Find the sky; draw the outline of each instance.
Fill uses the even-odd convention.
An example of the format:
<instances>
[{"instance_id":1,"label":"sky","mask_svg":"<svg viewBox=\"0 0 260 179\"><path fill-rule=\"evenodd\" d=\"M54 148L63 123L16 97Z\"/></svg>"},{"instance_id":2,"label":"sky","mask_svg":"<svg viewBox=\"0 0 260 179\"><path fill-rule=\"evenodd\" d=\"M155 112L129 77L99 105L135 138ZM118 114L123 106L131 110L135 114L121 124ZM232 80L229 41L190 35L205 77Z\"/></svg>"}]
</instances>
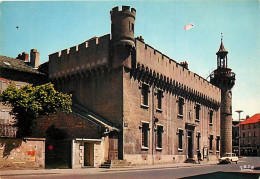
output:
<instances>
[{"instance_id":1,"label":"sky","mask_svg":"<svg viewBox=\"0 0 260 179\"><path fill-rule=\"evenodd\" d=\"M252 0L237 1L233 0L194 1L190 0L175 1L157 0L150 1L146 0L138 1L0 1L0 55L16 58L18 54L24 52L30 53L30 49L37 49L40 53L41 59L41 63L48 61L48 55L79 44L95 36L102 36L111 32L110 10L116 6L128 5L136 9L135 33L135 37L142 36L146 43L178 62L187 61L189 65L189 69L194 72L205 78L216 68L217 64L216 52L218 51L221 40L221 33L223 33L223 41L225 48L229 51L228 56L228 67L232 69L236 74L236 83L233 89L233 119L238 121L238 114L234 111L242 109L241 118L245 118L248 115L253 115L260 112L260 10L260 1ZM184 26L191 23L195 25L190 30L184 30Z\"/></svg>"}]
</instances>

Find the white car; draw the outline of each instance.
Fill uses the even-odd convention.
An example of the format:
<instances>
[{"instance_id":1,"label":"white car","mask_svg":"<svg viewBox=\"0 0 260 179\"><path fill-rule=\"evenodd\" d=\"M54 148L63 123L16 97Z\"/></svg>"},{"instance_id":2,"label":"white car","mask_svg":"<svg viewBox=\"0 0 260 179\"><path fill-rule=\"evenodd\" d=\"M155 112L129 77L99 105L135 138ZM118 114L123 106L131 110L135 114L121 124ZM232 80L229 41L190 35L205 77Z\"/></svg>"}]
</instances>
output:
<instances>
[{"instance_id":1,"label":"white car","mask_svg":"<svg viewBox=\"0 0 260 179\"><path fill-rule=\"evenodd\" d=\"M236 162L237 165L238 162L238 158L235 153L228 153L224 154L219 160L219 163L230 163L231 165L232 162Z\"/></svg>"}]
</instances>

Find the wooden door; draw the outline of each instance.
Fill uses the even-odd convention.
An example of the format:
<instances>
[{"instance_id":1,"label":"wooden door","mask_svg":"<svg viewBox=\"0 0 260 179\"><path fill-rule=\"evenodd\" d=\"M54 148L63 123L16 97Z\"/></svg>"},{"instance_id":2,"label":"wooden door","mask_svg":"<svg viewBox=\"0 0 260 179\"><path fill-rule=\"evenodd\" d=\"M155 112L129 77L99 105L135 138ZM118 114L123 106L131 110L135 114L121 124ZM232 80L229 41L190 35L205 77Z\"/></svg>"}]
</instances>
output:
<instances>
[{"instance_id":1,"label":"wooden door","mask_svg":"<svg viewBox=\"0 0 260 179\"><path fill-rule=\"evenodd\" d=\"M110 138L109 141L109 160L119 159L118 158L118 139L116 138Z\"/></svg>"},{"instance_id":2,"label":"wooden door","mask_svg":"<svg viewBox=\"0 0 260 179\"><path fill-rule=\"evenodd\" d=\"M91 143L84 143L84 166L94 166L94 145Z\"/></svg>"}]
</instances>

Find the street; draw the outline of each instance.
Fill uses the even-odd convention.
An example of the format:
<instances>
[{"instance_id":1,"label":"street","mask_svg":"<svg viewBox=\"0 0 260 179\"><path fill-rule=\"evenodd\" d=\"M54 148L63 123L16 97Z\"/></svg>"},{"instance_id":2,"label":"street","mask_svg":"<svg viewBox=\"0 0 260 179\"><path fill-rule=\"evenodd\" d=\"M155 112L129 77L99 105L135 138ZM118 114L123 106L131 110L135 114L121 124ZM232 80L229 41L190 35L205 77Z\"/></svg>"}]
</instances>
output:
<instances>
[{"instance_id":1,"label":"street","mask_svg":"<svg viewBox=\"0 0 260 179\"><path fill-rule=\"evenodd\" d=\"M154 178L158 178L162 179L167 178L179 178L188 177L200 175L212 173L219 172L240 172L242 166L244 169L244 166L248 167L248 165L252 166L259 170L255 170L254 174L251 173L250 175L247 174L243 177L239 176L239 178L255 178L258 179L260 176L259 168L260 168L260 157L249 157L245 158L241 158L238 164L232 163L234 164L230 164L214 165L206 166L195 164L191 167L175 168L168 168L146 169L138 169L137 167L129 169L122 168L118 169L112 169L114 170L109 169L103 170L95 169L98 171L93 173L88 173L88 169L82 169L82 171L78 172L73 171L64 173L58 173L60 172L49 174L39 174L41 173L29 175L25 174L19 175L0 176L1 179L10 178L26 179L31 178L35 178L39 179L44 178L67 179L71 179L71 178L75 179L88 178L94 179L103 178L109 179L122 178L130 179L135 178L133 179ZM204 178L209 178L209 176L205 175ZM202 178L201 176L195 178ZM238 178L236 176L232 178ZM227 177L230 179L233 177Z\"/></svg>"}]
</instances>

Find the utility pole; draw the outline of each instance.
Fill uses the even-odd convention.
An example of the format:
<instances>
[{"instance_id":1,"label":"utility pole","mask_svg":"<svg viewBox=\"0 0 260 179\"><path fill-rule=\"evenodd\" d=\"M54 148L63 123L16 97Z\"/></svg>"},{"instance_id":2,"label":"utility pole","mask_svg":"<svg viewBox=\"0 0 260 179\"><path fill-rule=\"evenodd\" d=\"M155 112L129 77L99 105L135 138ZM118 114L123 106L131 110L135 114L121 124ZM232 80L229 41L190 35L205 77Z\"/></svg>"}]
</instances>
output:
<instances>
[{"instance_id":1,"label":"utility pole","mask_svg":"<svg viewBox=\"0 0 260 179\"><path fill-rule=\"evenodd\" d=\"M240 113L244 112L242 111L244 110L236 110L235 113L236 111L239 115L239 157L241 153L240 144L241 133L240 130L241 132L240 121Z\"/></svg>"}]
</instances>

